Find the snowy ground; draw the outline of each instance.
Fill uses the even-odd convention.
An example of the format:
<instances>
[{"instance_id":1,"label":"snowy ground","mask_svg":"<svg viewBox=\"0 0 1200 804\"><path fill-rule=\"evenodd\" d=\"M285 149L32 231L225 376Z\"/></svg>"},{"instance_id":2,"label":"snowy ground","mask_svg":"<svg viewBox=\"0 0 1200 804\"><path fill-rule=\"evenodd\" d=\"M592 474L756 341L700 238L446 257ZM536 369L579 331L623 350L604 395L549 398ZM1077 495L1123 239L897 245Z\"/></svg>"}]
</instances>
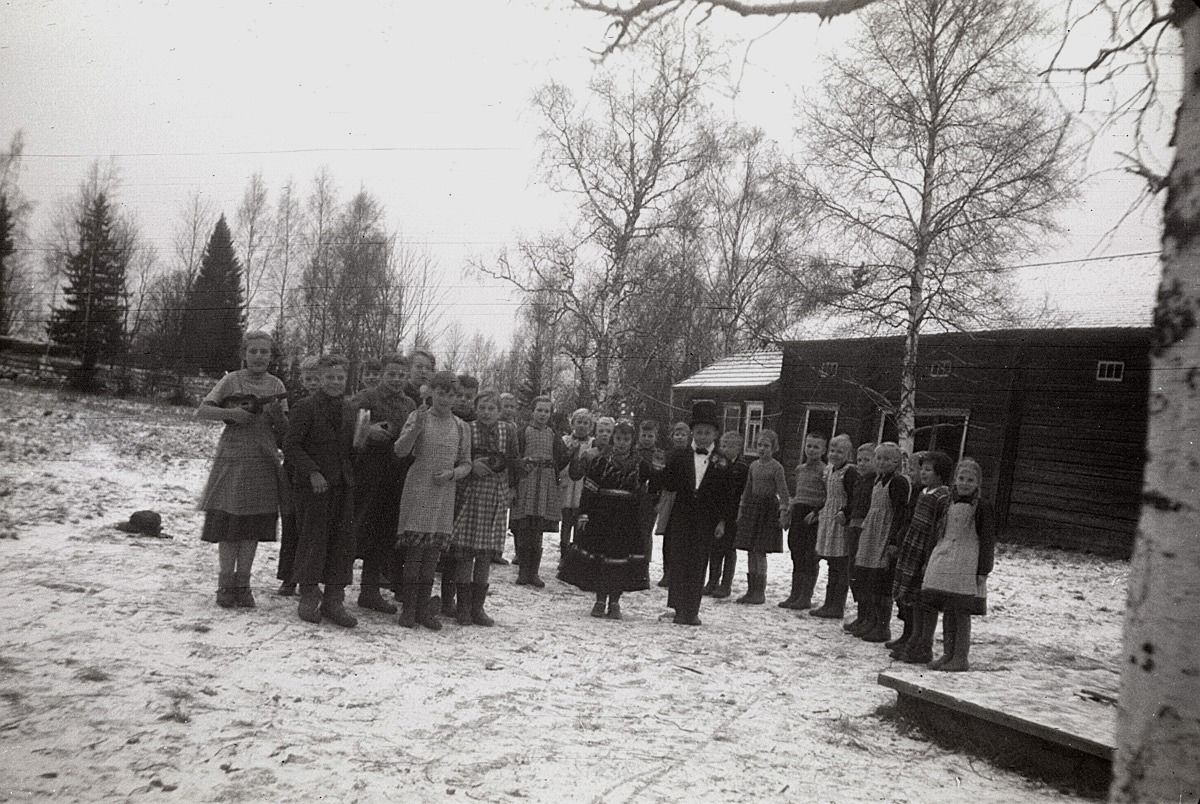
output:
<instances>
[{"instance_id":1,"label":"snowy ground","mask_svg":"<svg viewBox=\"0 0 1200 804\"><path fill-rule=\"evenodd\" d=\"M896 695L874 681L891 663L883 649L846 636L836 624L779 609L705 600L701 629L663 623L665 593L659 589L624 597L624 622L591 619L589 597L552 579L542 592L514 585L514 568L497 569L489 608L499 627L403 631L390 617L365 611L353 632L297 620L294 600L274 596L275 544L261 548L255 572L258 609L226 611L214 606L216 549L198 541L200 517L193 509L219 430L182 410L1 385L0 390L0 534L20 537L0 542L0 801L146 799L183 801L640 801L953 802L1076 801L1072 795L926 742L882 716ZM1116 671L1126 572L1125 563L1050 551L1002 549L990 582L991 616L977 620L972 662L981 679L1004 670L1044 678L1071 669ZM171 541L131 537L110 527L141 507L161 511ZM786 595L787 556L773 557L767 598ZM556 552L548 539L544 576L552 576Z\"/></svg>"}]
</instances>

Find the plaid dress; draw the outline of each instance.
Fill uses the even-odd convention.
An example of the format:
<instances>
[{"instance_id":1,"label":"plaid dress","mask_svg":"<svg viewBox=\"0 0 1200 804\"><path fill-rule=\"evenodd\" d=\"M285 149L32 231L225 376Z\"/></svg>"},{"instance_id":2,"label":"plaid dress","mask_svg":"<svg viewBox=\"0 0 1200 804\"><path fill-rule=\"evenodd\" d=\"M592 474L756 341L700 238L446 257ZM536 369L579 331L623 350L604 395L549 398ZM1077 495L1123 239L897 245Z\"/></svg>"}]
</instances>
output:
<instances>
[{"instance_id":1,"label":"plaid dress","mask_svg":"<svg viewBox=\"0 0 1200 804\"><path fill-rule=\"evenodd\" d=\"M523 459L529 463L530 471L520 478L516 498L511 509L511 520L529 517L538 519L541 531L556 531L561 515L562 493L559 487L558 472L560 468L555 459L565 453L566 446L550 427L538 428L527 426L523 432L524 448Z\"/></svg>"},{"instance_id":2,"label":"plaid dress","mask_svg":"<svg viewBox=\"0 0 1200 804\"><path fill-rule=\"evenodd\" d=\"M507 511L510 469L517 457L515 427L505 422L496 422L489 427L476 420L468 425L471 443L471 456L473 461L484 460L495 473L484 478L471 474L459 484L458 494L461 498L461 504L454 523L452 546L455 553L465 555L498 555L502 552L506 533L505 520Z\"/></svg>"},{"instance_id":3,"label":"plaid dress","mask_svg":"<svg viewBox=\"0 0 1200 804\"><path fill-rule=\"evenodd\" d=\"M907 530L900 543L892 592L893 600L902 605L913 605L917 603L927 562L935 543L937 524L946 512L950 494L948 487L943 485L932 489L926 488L920 492Z\"/></svg>"}]
</instances>

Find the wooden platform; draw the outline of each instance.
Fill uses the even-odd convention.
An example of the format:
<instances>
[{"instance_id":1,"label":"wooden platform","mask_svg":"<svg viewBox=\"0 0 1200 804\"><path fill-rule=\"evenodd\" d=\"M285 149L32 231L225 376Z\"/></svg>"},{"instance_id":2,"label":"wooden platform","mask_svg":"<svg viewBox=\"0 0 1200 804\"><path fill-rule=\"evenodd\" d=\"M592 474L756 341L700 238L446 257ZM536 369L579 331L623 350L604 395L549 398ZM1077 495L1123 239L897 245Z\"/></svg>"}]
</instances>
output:
<instances>
[{"instance_id":1,"label":"wooden platform","mask_svg":"<svg viewBox=\"0 0 1200 804\"><path fill-rule=\"evenodd\" d=\"M1034 674L1010 671L947 673L915 667L901 668L879 674L877 683L898 691L898 712L932 734L1007 766L1090 789L1105 790L1111 777L1116 715L1116 672L1097 670L1087 672L1047 667Z\"/></svg>"}]
</instances>

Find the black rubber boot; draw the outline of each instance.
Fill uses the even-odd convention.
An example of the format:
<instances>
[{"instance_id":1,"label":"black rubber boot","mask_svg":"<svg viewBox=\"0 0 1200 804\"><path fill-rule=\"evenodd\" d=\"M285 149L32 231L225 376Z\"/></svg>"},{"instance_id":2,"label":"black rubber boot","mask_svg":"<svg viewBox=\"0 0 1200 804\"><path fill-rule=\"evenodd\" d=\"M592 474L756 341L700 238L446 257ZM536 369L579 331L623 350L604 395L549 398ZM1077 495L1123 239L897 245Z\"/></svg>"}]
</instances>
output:
<instances>
[{"instance_id":1,"label":"black rubber boot","mask_svg":"<svg viewBox=\"0 0 1200 804\"><path fill-rule=\"evenodd\" d=\"M529 568L528 581L529 585L540 589L545 587L545 582L539 577L539 573L543 550L541 542L542 538L541 533L531 534L531 543L528 550L528 558ZM523 561L522 569L526 568Z\"/></svg>"},{"instance_id":2,"label":"black rubber boot","mask_svg":"<svg viewBox=\"0 0 1200 804\"><path fill-rule=\"evenodd\" d=\"M918 605L911 608L911 616L915 622L912 635L900 654L899 659L905 663L918 664L928 664L933 660L932 647L936 622L936 612L928 607Z\"/></svg>"},{"instance_id":3,"label":"black rubber boot","mask_svg":"<svg viewBox=\"0 0 1200 804\"><path fill-rule=\"evenodd\" d=\"M870 627L861 633L860 637L863 641L875 643L884 643L891 638L890 625L893 603L889 595L872 595L872 601L875 612L875 618Z\"/></svg>"},{"instance_id":4,"label":"black rubber boot","mask_svg":"<svg viewBox=\"0 0 1200 804\"><path fill-rule=\"evenodd\" d=\"M417 624L418 597L419 591L417 584L413 583L401 584L400 590L401 594L401 612L399 618L399 625L406 628L414 628Z\"/></svg>"},{"instance_id":5,"label":"black rubber boot","mask_svg":"<svg viewBox=\"0 0 1200 804\"><path fill-rule=\"evenodd\" d=\"M442 625L436 613L432 608L431 601L433 582L423 582L418 585L417 608L416 619L418 623L433 631L438 631L442 629Z\"/></svg>"},{"instance_id":6,"label":"black rubber boot","mask_svg":"<svg viewBox=\"0 0 1200 804\"><path fill-rule=\"evenodd\" d=\"M604 617L606 613L607 599L606 593L600 592L596 592L595 601L591 613L591 617L600 618Z\"/></svg>"},{"instance_id":7,"label":"black rubber boot","mask_svg":"<svg viewBox=\"0 0 1200 804\"><path fill-rule=\"evenodd\" d=\"M390 615L396 614L398 610L396 606L384 599L378 586L361 586L357 601L357 606L361 608L375 611Z\"/></svg>"},{"instance_id":8,"label":"black rubber boot","mask_svg":"<svg viewBox=\"0 0 1200 804\"><path fill-rule=\"evenodd\" d=\"M800 601L802 592L801 586L803 579L803 574L797 569L793 567L791 586L791 590L788 598L778 604L778 607L788 609L795 609L798 602Z\"/></svg>"},{"instance_id":9,"label":"black rubber boot","mask_svg":"<svg viewBox=\"0 0 1200 804\"><path fill-rule=\"evenodd\" d=\"M457 591L459 587L453 580L453 573L444 570L442 574L441 581L440 614L451 619L456 619L458 610L456 596Z\"/></svg>"},{"instance_id":10,"label":"black rubber boot","mask_svg":"<svg viewBox=\"0 0 1200 804\"><path fill-rule=\"evenodd\" d=\"M491 627L495 625L494 619L487 615L484 610L484 606L489 590L489 584L483 583L473 583L471 603L471 620L474 625L487 627Z\"/></svg>"},{"instance_id":11,"label":"black rubber boot","mask_svg":"<svg viewBox=\"0 0 1200 804\"><path fill-rule=\"evenodd\" d=\"M899 613L899 617L903 624L902 632L900 636L885 643L884 646L892 651L891 658L898 659L900 653L909 642L914 633L915 619L912 607L908 606L898 606Z\"/></svg>"},{"instance_id":12,"label":"black rubber boot","mask_svg":"<svg viewBox=\"0 0 1200 804\"><path fill-rule=\"evenodd\" d=\"M298 615L301 620L312 623L319 623L322 617L320 607L323 593L317 584L311 585L300 585L299 590L300 597L298 605Z\"/></svg>"},{"instance_id":13,"label":"black rubber boot","mask_svg":"<svg viewBox=\"0 0 1200 804\"><path fill-rule=\"evenodd\" d=\"M732 552L727 553L722 564L721 580L717 588L712 595L715 598L721 599L730 597L731 593L731 586L736 567L736 552Z\"/></svg>"},{"instance_id":14,"label":"black rubber boot","mask_svg":"<svg viewBox=\"0 0 1200 804\"><path fill-rule=\"evenodd\" d=\"M791 607L796 610L802 610L811 609L813 591L815 587L817 579L817 575L806 572L801 572L799 582L799 594L796 600Z\"/></svg>"},{"instance_id":15,"label":"black rubber boot","mask_svg":"<svg viewBox=\"0 0 1200 804\"><path fill-rule=\"evenodd\" d=\"M844 558L827 558L828 571L827 584L825 592L825 598L822 606L809 612L810 616L829 619L843 619L845 612L845 604L847 589L847 579Z\"/></svg>"},{"instance_id":16,"label":"black rubber boot","mask_svg":"<svg viewBox=\"0 0 1200 804\"><path fill-rule=\"evenodd\" d=\"M874 622L878 619L877 606L874 596L868 592L860 591L858 605L860 617L857 625L850 629L850 633L856 637L860 637L874 626Z\"/></svg>"},{"instance_id":17,"label":"black rubber boot","mask_svg":"<svg viewBox=\"0 0 1200 804\"><path fill-rule=\"evenodd\" d=\"M971 626L971 615L961 612L955 612L954 617L953 627L954 639L953 652L949 659L935 669L950 672L965 672L969 670L969 657Z\"/></svg>"},{"instance_id":18,"label":"black rubber boot","mask_svg":"<svg viewBox=\"0 0 1200 804\"><path fill-rule=\"evenodd\" d=\"M719 585L720 577L720 570L721 558L710 558L708 580L702 591L702 596L713 596Z\"/></svg>"},{"instance_id":19,"label":"black rubber boot","mask_svg":"<svg viewBox=\"0 0 1200 804\"><path fill-rule=\"evenodd\" d=\"M469 583L456 583L457 603L456 622L461 626L467 626L472 624L473 585Z\"/></svg>"},{"instance_id":20,"label":"black rubber boot","mask_svg":"<svg viewBox=\"0 0 1200 804\"><path fill-rule=\"evenodd\" d=\"M320 612L322 617L343 628L354 628L357 624L357 619L346 610L344 604L344 586L326 584L320 605Z\"/></svg>"}]
</instances>

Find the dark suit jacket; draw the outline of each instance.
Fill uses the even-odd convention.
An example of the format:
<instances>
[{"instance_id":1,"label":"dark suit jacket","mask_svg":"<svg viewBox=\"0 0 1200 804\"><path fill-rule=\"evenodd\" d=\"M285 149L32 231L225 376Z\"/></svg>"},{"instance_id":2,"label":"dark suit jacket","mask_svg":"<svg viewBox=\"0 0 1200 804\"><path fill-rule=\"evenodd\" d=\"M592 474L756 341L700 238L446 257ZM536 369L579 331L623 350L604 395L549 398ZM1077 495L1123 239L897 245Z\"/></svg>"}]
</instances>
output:
<instances>
[{"instance_id":1,"label":"dark suit jacket","mask_svg":"<svg viewBox=\"0 0 1200 804\"><path fill-rule=\"evenodd\" d=\"M293 466L295 482L306 486L311 472L319 472L331 486L353 484L352 453L356 410L344 401L340 402L340 418L335 428L321 412L321 402L330 398L319 392L298 403L290 415L288 430L284 442L285 459Z\"/></svg>"},{"instance_id":2,"label":"dark suit jacket","mask_svg":"<svg viewBox=\"0 0 1200 804\"><path fill-rule=\"evenodd\" d=\"M732 465L727 459L709 457L710 462L699 488L695 488L694 451L690 447L672 453L657 480L657 488L676 493L667 528L670 575L668 605L681 613L695 613L699 606L705 571L713 542L715 528L732 505L736 507Z\"/></svg>"}]
</instances>

